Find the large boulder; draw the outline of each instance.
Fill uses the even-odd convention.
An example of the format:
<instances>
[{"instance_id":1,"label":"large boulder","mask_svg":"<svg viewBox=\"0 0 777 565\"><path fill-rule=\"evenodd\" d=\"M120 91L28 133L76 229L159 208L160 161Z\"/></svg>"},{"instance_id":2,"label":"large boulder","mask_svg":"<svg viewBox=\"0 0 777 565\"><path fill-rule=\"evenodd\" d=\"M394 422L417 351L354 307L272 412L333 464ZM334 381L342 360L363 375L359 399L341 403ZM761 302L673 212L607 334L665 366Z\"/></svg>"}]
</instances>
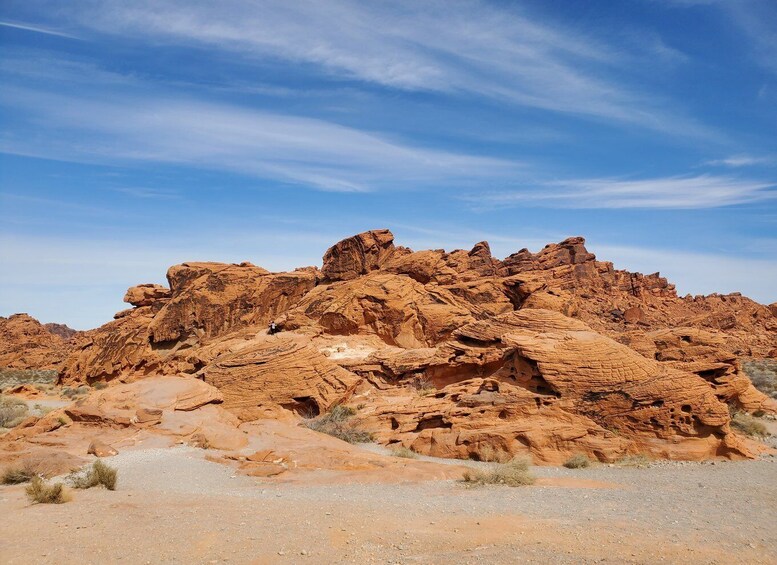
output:
<instances>
[{"instance_id":1,"label":"large boulder","mask_svg":"<svg viewBox=\"0 0 777 565\"><path fill-rule=\"evenodd\" d=\"M159 300L165 299L170 297L170 290L158 284L143 284L130 287L125 294L123 301L131 304L134 306L149 306Z\"/></svg>"},{"instance_id":2,"label":"large boulder","mask_svg":"<svg viewBox=\"0 0 777 565\"><path fill-rule=\"evenodd\" d=\"M221 391L224 396L225 406L242 419L247 421L265 417L277 417L285 411L311 417L324 412L347 397L361 379L356 375L332 362L303 339L283 333L257 340L234 352L226 353L218 357L200 371L199 375L209 384Z\"/></svg>"},{"instance_id":3,"label":"large boulder","mask_svg":"<svg viewBox=\"0 0 777 565\"><path fill-rule=\"evenodd\" d=\"M378 269L393 255L395 251L393 234L387 229L368 231L340 241L328 249L323 258L322 274L328 281L350 280Z\"/></svg>"},{"instance_id":4,"label":"large boulder","mask_svg":"<svg viewBox=\"0 0 777 565\"><path fill-rule=\"evenodd\" d=\"M415 347L433 344L442 340L459 327L474 320L473 310L478 310L442 287L434 286L425 286L408 277L379 273L374 273L353 280L318 286L304 297L283 322L284 327L291 329L301 328L315 324L327 333L343 335L358 334L375 334L389 344L405 347Z\"/></svg>"},{"instance_id":5,"label":"large boulder","mask_svg":"<svg viewBox=\"0 0 777 565\"><path fill-rule=\"evenodd\" d=\"M152 343L161 344L172 343L189 338L200 340L225 334L239 328L252 325L265 326L279 315L292 307L317 284L317 273L316 269L303 269L288 273L271 273L249 263L235 264L207 263L185 263L169 268L168 275L172 296L161 308L149 325L149 335Z\"/></svg>"}]
</instances>

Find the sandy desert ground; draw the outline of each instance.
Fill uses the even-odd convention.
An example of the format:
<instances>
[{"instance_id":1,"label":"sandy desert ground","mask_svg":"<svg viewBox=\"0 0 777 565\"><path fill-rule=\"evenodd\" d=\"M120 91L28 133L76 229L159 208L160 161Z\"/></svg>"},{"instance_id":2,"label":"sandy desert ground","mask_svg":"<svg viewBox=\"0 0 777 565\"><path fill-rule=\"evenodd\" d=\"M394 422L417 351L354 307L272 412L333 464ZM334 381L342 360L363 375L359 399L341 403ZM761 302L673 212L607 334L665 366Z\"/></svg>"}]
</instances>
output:
<instances>
[{"instance_id":1,"label":"sandy desert ground","mask_svg":"<svg viewBox=\"0 0 777 565\"><path fill-rule=\"evenodd\" d=\"M60 505L29 505L22 486L0 487L0 511L4 517L0 553L2 563L257 563L777 563L777 459L767 456L758 461L656 464L646 469L602 465L578 471L555 467L534 467L539 483L529 487L467 487L457 480L437 480L399 483L350 480L345 476L311 472L303 483L239 476L230 467L205 460L207 450L180 447L127 450L109 460L120 471L117 491L97 489L76 492L73 502ZM381 451L377 446L363 446L366 450Z\"/></svg>"}]
</instances>

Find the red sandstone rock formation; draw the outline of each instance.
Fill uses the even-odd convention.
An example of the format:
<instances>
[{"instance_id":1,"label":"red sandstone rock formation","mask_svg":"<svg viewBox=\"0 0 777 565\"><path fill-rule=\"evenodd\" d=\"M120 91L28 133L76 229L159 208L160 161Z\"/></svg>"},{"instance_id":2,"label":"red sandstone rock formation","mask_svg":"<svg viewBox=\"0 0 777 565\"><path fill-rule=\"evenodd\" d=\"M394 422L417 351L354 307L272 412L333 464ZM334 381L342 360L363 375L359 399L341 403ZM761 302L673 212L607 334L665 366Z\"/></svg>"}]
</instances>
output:
<instances>
[{"instance_id":1,"label":"red sandstone rock formation","mask_svg":"<svg viewBox=\"0 0 777 565\"><path fill-rule=\"evenodd\" d=\"M61 365L68 352L67 338L63 338L63 328L74 332L66 326L55 325L50 329L26 314L14 314L7 318L0 317L0 369L36 369L47 370L58 369Z\"/></svg>"},{"instance_id":2,"label":"red sandstone rock formation","mask_svg":"<svg viewBox=\"0 0 777 565\"><path fill-rule=\"evenodd\" d=\"M341 241L328 249L323 258L322 274L330 281L345 280L353 279L378 269L393 255L395 251L393 234L388 230L372 230Z\"/></svg>"},{"instance_id":3,"label":"red sandstone rock formation","mask_svg":"<svg viewBox=\"0 0 777 565\"><path fill-rule=\"evenodd\" d=\"M756 390L739 368L739 356L764 356L777 347L777 319L772 310L737 294L680 298L664 277L616 270L611 263L597 261L579 237L548 245L536 254L523 249L501 261L493 257L485 241L466 251L415 251L395 246L392 233L377 229L343 240L326 251L322 267L275 274L250 264L184 263L168 270L169 290L154 284L130 287L125 300L136 306L102 327L79 335L61 371L64 382L118 380L130 383L158 375L197 376L220 391L225 404L217 410L220 421L232 413L244 422L266 417L293 420L301 414L318 414L343 401L359 408L356 418L384 444L401 443L420 452L451 457L480 457L484 450L531 454L538 462L558 463L578 451L607 462L627 453L648 452L658 457L700 459L713 456L750 457L759 447L730 431L728 405L751 411L777 412L776 404ZM160 407L145 405L132 414L114 413L111 425L160 425ZM105 413L88 404L78 408L73 417L89 421ZM266 325L274 320L284 329L279 335L267 336ZM202 441L230 444L230 434Z\"/></svg>"}]
</instances>

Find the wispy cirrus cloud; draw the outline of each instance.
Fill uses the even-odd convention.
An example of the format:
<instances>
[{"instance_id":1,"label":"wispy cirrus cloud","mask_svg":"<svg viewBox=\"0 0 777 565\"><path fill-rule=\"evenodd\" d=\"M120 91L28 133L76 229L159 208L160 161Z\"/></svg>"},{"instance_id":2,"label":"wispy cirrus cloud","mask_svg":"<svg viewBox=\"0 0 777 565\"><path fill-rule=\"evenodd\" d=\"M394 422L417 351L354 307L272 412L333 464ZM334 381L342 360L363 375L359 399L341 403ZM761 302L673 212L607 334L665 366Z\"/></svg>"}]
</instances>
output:
<instances>
[{"instance_id":1,"label":"wispy cirrus cloud","mask_svg":"<svg viewBox=\"0 0 777 565\"><path fill-rule=\"evenodd\" d=\"M720 166L734 168L754 166L762 166L777 165L777 157L773 156L734 155L721 159L710 160L705 162L704 165L715 166Z\"/></svg>"},{"instance_id":2,"label":"wispy cirrus cloud","mask_svg":"<svg viewBox=\"0 0 777 565\"><path fill-rule=\"evenodd\" d=\"M18 22L4 21L0 21L0 26L3 27L12 28L37 33L61 37L76 40L83 40L80 37L67 33L45 27Z\"/></svg>"},{"instance_id":3,"label":"wispy cirrus cloud","mask_svg":"<svg viewBox=\"0 0 777 565\"><path fill-rule=\"evenodd\" d=\"M174 0L162 3L140 0L131 3L108 0L97 2L74 2L56 15L89 32L134 38L161 44L200 46L239 55L245 61L263 62L269 59L309 65L332 77L397 89L473 97L622 124L688 137L723 138L721 134L692 119L663 96L646 91L644 81L630 87L624 72L634 73L635 49L643 49L643 41L625 45L593 37L551 21L541 21L516 5L507 6L466 0L422 2L408 0L386 3L333 0L327 2L270 0L258 3L245 0L227 0L217 3ZM655 55L675 61L683 56L656 38L637 56Z\"/></svg>"},{"instance_id":4,"label":"wispy cirrus cloud","mask_svg":"<svg viewBox=\"0 0 777 565\"><path fill-rule=\"evenodd\" d=\"M613 209L625 208L644 209L696 209L715 208L777 199L777 182L705 174L693 176L677 176L635 180L603 178L566 180L540 183L529 187L525 190L483 193L464 197L475 206L484 208L507 205L529 205L565 208L590 208Z\"/></svg>"},{"instance_id":5,"label":"wispy cirrus cloud","mask_svg":"<svg viewBox=\"0 0 777 565\"><path fill-rule=\"evenodd\" d=\"M0 136L0 152L84 163L111 164L152 162L234 172L269 180L306 185L323 190L357 192L388 186L401 187L402 183L455 185L480 180L505 178L521 169L517 162L413 146L386 139L377 134L339 125L328 121L256 110L230 104L205 102L189 99L124 95L114 92L110 102L103 98L62 95L23 88L8 87L0 96L4 106L14 109L16 123L12 131Z\"/></svg>"}]
</instances>

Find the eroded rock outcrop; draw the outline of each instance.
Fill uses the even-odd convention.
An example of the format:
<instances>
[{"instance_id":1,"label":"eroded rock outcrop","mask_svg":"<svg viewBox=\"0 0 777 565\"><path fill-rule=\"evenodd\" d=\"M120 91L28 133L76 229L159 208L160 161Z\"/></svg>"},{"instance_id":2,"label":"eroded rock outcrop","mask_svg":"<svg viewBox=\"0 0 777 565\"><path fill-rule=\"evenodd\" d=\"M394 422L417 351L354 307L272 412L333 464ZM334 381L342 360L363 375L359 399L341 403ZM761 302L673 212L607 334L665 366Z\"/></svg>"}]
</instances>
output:
<instances>
[{"instance_id":1,"label":"eroded rock outcrop","mask_svg":"<svg viewBox=\"0 0 777 565\"><path fill-rule=\"evenodd\" d=\"M171 293L169 289L157 284L141 284L128 289L124 297L123 301L135 306L150 306L155 302L164 299L169 298Z\"/></svg>"},{"instance_id":2,"label":"eroded rock outcrop","mask_svg":"<svg viewBox=\"0 0 777 565\"><path fill-rule=\"evenodd\" d=\"M383 373L372 370L371 378L402 379L421 373L440 390L423 396L409 394L401 403L395 400L396 392L387 387L386 399L364 418L369 425L380 428L384 442L399 441L424 454L477 458L485 444L510 454L529 453L537 460L557 464L577 450L601 460L611 460L630 452L649 452L656 456L701 459L717 455L749 456L755 453L730 431L728 407L702 377L646 358L625 346L594 332L582 323L552 311L527 309L468 325L454 332L454 339L439 346L436 350L413 356L415 363L405 361L398 374L396 365L373 354L362 367L351 367L356 372L368 370L370 360L380 364Z\"/></svg>"},{"instance_id":3,"label":"eroded rock outcrop","mask_svg":"<svg viewBox=\"0 0 777 565\"><path fill-rule=\"evenodd\" d=\"M266 417L291 422L347 402L358 412L354 418L385 444L400 443L422 453L452 457L483 457L486 452L529 453L539 462L556 463L579 451L606 462L637 451L668 458L751 457L760 447L731 431L728 407L777 414L776 403L756 390L739 367L739 356L764 356L777 348L777 320L770 309L737 294L681 298L665 277L622 271L590 254L581 237L570 238L534 253L524 249L502 260L493 257L487 241L468 249L415 251L396 246L389 230L373 230L343 240L326 250L321 271L312 267L276 274L249 263L183 263L168 270L169 289L154 284L130 287L126 299L132 306L103 327L76 335L61 369L62 382L123 381L133 395L143 394L140 383L161 377L197 379L224 397L222 406L214 399L190 412L149 403L125 412L90 403L70 408L73 420L88 425L107 417L106 426L167 430L197 444L228 446L239 439L230 431L242 423ZM209 436L197 435L205 417L225 425ZM281 326L281 334L266 335L270 320Z\"/></svg>"},{"instance_id":4,"label":"eroded rock outcrop","mask_svg":"<svg viewBox=\"0 0 777 565\"><path fill-rule=\"evenodd\" d=\"M385 229L365 232L341 241L328 249L324 255L322 271L325 278L330 281L350 280L378 269L395 253L394 236L390 231Z\"/></svg>"},{"instance_id":5,"label":"eroded rock outcrop","mask_svg":"<svg viewBox=\"0 0 777 565\"><path fill-rule=\"evenodd\" d=\"M307 417L312 417L324 412L347 397L360 380L358 376L332 362L306 340L290 335L279 334L255 341L236 351L220 355L200 371L199 375L224 394L225 406L242 419L248 421L266 417L278 417L281 412L288 411Z\"/></svg>"},{"instance_id":6,"label":"eroded rock outcrop","mask_svg":"<svg viewBox=\"0 0 777 565\"><path fill-rule=\"evenodd\" d=\"M63 337L64 329L71 330L65 326L48 328L27 314L22 313L12 315L7 318L0 317L0 369L37 370L54 370L59 369L68 352L69 347L68 338Z\"/></svg>"}]
</instances>

